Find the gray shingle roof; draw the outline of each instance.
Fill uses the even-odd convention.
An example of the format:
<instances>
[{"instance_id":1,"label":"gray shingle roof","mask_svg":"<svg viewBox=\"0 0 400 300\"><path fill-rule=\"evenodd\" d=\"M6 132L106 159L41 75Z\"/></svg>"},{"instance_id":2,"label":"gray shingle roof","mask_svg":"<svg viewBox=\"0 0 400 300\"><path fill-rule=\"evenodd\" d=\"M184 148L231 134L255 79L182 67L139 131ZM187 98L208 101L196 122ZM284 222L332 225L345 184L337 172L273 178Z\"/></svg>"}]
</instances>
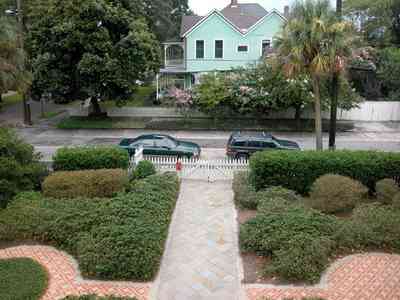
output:
<instances>
[{"instance_id":1,"label":"gray shingle roof","mask_svg":"<svg viewBox=\"0 0 400 300\"><path fill-rule=\"evenodd\" d=\"M243 32L247 30L256 23L268 13L262 6L256 3L246 3L240 4L232 6L231 4L226 7L221 11L222 15L232 23L239 29ZM181 31L181 36L185 33L198 23L204 17L198 16L185 16L182 18Z\"/></svg>"}]
</instances>

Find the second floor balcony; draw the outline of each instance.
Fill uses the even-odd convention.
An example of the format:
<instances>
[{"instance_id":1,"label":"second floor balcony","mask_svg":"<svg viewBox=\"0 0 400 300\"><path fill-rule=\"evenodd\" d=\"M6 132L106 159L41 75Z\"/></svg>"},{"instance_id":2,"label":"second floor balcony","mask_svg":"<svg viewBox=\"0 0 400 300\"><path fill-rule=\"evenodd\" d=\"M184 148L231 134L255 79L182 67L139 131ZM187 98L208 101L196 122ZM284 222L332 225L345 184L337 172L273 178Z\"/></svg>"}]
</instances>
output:
<instances>
[{"instance_id":1,"label":"second floor balcony","mask_svg":"<svg viewBox=\"0 0 400 300\"><path fill-rule=\"evenodd\" d=\"M164 69L174 71L172 70L183 71L185 68L185 47L183 42L167 42L163 44L164 46Z\"/></svg>"}]
</instances>

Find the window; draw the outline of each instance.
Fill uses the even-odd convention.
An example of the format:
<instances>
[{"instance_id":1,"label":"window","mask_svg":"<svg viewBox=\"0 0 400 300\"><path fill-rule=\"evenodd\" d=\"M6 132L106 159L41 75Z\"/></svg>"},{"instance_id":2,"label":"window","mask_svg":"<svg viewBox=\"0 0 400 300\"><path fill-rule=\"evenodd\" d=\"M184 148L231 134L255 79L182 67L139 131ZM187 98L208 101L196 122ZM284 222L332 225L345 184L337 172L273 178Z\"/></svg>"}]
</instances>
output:
<instances>
[{"instance_id":1,"label":"window","mask_svg":"<svg viewBox=\"0 0 400 300\"><path fill-rule=\"evenodd\" d=\"M271 48L271 40L263 40L262 43L262 55L264 56L268 54Z\"/></svg>"},{"instance_id":2,"label":"window","mask_svg":"<svg viewBox=\"0 0 400 300\"><path fill-rule=\"evenodd\" d=\"M277 147L275 143L271 142L263 142L262 145L263 148L275 148Z\"/></svg>"},{"instance_id":3,"label":"window","mask_svg":"<svg viewBox=\"0 0 400 300\"><path fill-rule=\"evenodd\" d=\"M257 141L249 141L248 144L249 147L258 148L262 147L261 146L261 142Z\"/></svg>"},{"instance_id":4,"label":"window","mask_svg":"<svg viewBox=\"0 0 400 300\"><path fill-rule=\"evenodd\" d=\"M235 141L233 145L237 147L245 147L246 146L246 142L244 141Z\"/></svg>"},{"instance_id":5,"label":"window","mask_svg":"<svg viewBox=\"0 0 400 300\"><path fill-rule=\"evenodd\" d=\"M199 59L203 59L204 57L204 40L197 40L196 43L196 58Z\"/></svg>"},{"instance_id":6,"label":"window","mask_svg":"<svg viewBox=\"0 0 400 300\"><path fill-rule=\"evenodd\" d=\"M238 52L248 52L248 46L246 45L239 45L238 48Z\"/></svg>"},{"instance_id":7,"label":"window","mask_svg":"<svg viewBox=\"0 0 400 300\"><path fill-rule=\"evenodd\" d=\"M223 41L221 40L216 40L215 43L215 58L223 58Z\"/></svg>"}]
</instances>

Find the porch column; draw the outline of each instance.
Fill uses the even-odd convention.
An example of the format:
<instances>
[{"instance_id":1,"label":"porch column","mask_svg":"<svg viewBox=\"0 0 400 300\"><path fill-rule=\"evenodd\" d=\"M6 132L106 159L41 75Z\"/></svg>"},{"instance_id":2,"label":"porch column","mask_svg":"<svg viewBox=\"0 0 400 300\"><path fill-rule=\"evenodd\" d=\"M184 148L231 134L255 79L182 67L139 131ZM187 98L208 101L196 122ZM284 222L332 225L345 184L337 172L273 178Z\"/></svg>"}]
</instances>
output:
<instances>
[{"instance_id":1,"label":"porch column","mask_svg":"<svg viewBox=\"0 0 400 300\"><path fill-rule=\"evenodd\" d=\"M158 101L159 97L159 75L157 72L156 79L156 98Z\"/></svg>"}]
</instances>

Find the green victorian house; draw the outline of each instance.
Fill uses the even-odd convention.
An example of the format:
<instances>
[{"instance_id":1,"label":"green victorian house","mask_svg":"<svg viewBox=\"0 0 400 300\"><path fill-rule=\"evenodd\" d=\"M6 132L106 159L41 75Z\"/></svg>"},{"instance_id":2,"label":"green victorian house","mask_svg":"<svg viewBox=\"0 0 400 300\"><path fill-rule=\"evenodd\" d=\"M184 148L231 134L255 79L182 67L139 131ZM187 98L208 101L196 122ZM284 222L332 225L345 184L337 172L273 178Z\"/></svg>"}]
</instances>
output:
<instances>
[{"instance_id":1,"label":"green victorian house","mask_svg":"<svg viewBox=\"0 0 400 300\"><path fill-rule=\"evenodd\" d=\"M164 65L157 77L157 98L161 97L173 86L183 89L189 89L198 82L202 73L213 71L227 71L233 68L256 64L262 57L272 52L272 42L274 37L285 23L289 8L285 6L285 12L281 15L276 9L268 12L259 4L251 3L241 4L236 0L232 0L230 4L220 11L214 9L206 16L184 16L182 20L180 41L164 43Z\"/></svg>"}]
</instances>

